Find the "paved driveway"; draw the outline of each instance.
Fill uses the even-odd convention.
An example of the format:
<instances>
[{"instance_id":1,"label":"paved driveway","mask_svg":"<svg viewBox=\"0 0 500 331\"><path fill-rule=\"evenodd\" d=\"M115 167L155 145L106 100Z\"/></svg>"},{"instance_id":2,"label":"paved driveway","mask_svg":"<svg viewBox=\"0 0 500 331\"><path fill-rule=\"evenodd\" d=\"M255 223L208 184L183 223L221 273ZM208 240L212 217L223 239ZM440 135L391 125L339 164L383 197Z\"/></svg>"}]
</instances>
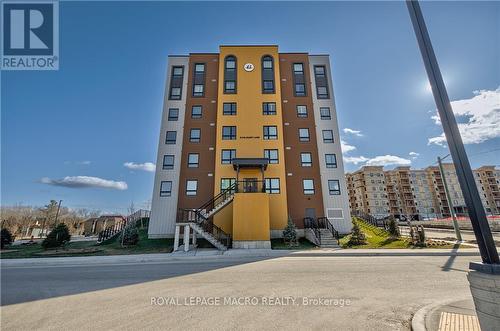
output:
<instances>
[{"instance_id":1,"label":"paved driveway","mask_svg":"<svg viewBox=\"0 0 500 331\"><path fill-rule=\"evenodd\" d=\"M466 274L469 261L478 260L475 256L396 256L388 257L333 256L303 257L272 258L259 260L240 259L236 262L232 260L177 261L144 263L126 263L107 266L97 265L2 267L2 274L2 330L43 329L78 330L87 329L121 330L125 329L224 330L279 330L283 329L322 330L409 330L412 314L421 307L437 300L470 298ZM226 304L214 305L216 298L230 300Z\"/></svg>"}]
</instances>

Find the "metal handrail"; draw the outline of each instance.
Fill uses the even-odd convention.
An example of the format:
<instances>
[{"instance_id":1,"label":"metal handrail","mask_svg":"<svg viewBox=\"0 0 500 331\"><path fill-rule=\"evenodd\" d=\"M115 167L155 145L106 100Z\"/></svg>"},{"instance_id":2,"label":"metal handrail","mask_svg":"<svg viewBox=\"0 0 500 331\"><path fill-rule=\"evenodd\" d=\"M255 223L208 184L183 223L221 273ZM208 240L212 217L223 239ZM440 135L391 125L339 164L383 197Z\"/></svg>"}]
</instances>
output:
<instances>
[{"instance_id":1,"label":"metal handrail","mask_svg":"<svg viewBox=\"0 0 500 331\"><path fill-rule=\"evenodd\" d=\"M318 227L318 223L317 223L316 219L315 219L311 217L305 217L304 219L303 217L304 227L304 228L312 230L315 236L318 241L318 244L321 245L321 232Z\"/></svg>"},{"instance_id":2,"label":"metal handrail","mask_svg":"<svg viewBox=\"0 0 500 331\"><path fill-rule=\"evenodd\" d=\"M320 228L325 228L329 230L334 238L338 240L339 240L339 234L337 230L336 230L328 219L327 217L321 217L319 218L318 219L318 226L322 227Z\"/></svg>"}]
</instances>

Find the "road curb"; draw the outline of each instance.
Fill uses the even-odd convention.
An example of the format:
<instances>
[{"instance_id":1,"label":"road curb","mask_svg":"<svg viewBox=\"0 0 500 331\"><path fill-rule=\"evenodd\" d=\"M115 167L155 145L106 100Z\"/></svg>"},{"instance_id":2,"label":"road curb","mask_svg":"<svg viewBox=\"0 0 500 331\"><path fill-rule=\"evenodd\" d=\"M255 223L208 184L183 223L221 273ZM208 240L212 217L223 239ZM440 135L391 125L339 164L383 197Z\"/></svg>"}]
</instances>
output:
<instances>
[{"instance_id":1,"label":"road curb","mask_svg":"<svg viewBox=\"0 0 500 331\"><path fill-rule=\"evenodd\" d=\"M436 310L446 305L459 301L467 299L467 297L461 297L463 298L448 299L432 303L422 307L415 313L412 319L411 323L411 327L412 331L436 331L434 330L428 330L426 326L426 318L432 314Z\"/></svg>"}]
</instances>

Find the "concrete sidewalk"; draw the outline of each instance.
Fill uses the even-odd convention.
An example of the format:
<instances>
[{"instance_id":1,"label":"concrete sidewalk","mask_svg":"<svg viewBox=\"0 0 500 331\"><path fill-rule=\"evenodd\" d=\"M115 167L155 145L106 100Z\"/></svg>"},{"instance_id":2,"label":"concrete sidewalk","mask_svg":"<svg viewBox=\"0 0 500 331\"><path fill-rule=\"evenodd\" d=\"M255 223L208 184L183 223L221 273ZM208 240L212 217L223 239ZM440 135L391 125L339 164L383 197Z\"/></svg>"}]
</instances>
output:
<instances>
[{"instance_id":1,"label":"concrete sidewalk","mask_svg":"<svg viewBox=\"0 0 500 331\"><path fill-rule=\"evenodd\" d=\"M412 331L430 331L451 330L474 331L479 331L481 330L478 322L472 297L459 300L451 300L439 302L421 308L414 316L412 320Z\"/></svg>"},{"instance_id":2,"label":"concrete sidewalk","mask_svg":"<svg viewBox=\"0 0 500 331\"><path fill-rule=\"evenodd\" d=\"M55 257L47 258L2 259L0 263L2 268L11 267L43 266L52 265L60 266L65 265L69 266L74 265L97 265L152 263L169 263L179 261L187 261L198 262L220 260L261 259L287 257L295 258L306 257L373 257L378 256L382 257L413 256L480 256L478 249L462 249L457 250L451 249L327 249L293 250L249 249L233 249L223 252L213 249L197 249L186 252L180 251L169 253L143 254L131 255L96 256Z\"/></svg>"}]
</instances>

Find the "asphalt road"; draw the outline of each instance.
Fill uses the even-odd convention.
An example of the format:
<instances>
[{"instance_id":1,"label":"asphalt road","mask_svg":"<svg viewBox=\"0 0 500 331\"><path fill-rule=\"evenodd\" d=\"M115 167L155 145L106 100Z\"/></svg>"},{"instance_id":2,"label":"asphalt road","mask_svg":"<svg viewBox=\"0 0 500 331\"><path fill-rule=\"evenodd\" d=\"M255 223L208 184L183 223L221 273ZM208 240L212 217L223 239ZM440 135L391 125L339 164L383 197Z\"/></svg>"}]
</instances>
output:
<instances>
[{"instance_id":1,"label":"asphalt road","mask_svg":"<svg viewBox=\"0 0 500 331\"><path fill-rule=\"evenodd\" d=\"M422 306L441 300L471 298L466 277L469 261L477 261L478 257L417 256L373 257L326 257L281 257L256 261L243 259L238 262L224 260L197 262L191 261L156 263L136 263L106 266L99 265L16 267L2 267L1 298L2 330L46 329L59 330L103 329L108 330L136 329L140 330L161 329L188 330L279 330L283 329L326 330L409 330L412 315Z\"/></svg>"}]
</instances>

